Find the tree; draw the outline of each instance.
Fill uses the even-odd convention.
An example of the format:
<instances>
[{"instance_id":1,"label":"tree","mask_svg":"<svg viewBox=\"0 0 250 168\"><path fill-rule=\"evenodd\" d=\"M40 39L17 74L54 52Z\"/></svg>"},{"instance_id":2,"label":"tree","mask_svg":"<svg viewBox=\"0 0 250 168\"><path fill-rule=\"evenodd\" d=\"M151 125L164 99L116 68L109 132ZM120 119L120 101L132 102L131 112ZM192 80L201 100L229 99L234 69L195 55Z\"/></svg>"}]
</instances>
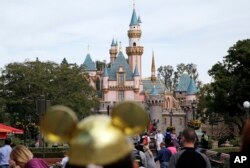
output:
<instances>
[{"instance_id":1,"label":"tree","mask_svg":"<svg viewBox=\"0 0 250 168\"><path fill-rule=\"evenodd\" d=\"M169 89L171 92L173 85L173 78L172 80L173 72L174 70L172 66L169 65L165 66L161 66L158 68L158 72L160 76L160 78L161 76L167 89Z\"/></svg>"},{"instance_id":2,"label":"tree","mask_svg":"<svg viewBox=\"0 0 250 168\"><path fill-rule=\"evenodd\" d=\"M43 94L45 95L47 99L51 100L51 104L60 104L68 106L76 112L80 118L84 117L90 114L90 110L97 105L97 100L95 95L95 91L90 87L88 83L83 76L84 76L85 72L81 67L79 67L75 64L68 64L65 58L60 65L52 62L41 62L37 59L37 60L32 62L28 61L23 63L11 63L5 66L6 67L2 70L2 74L0 78L0 94L3 99L4 97L5 107L5 112L7 112L19 119L21 121L26 121L27 116L29 116L33 119L36 119L35 122L38 122L37 106L37 100L40 95ZM12 118L12 123L14 123L15 117Z\"/></svg>"},{"instance_id":3,"label":"tree","mask_svg":"<svg viewBox=\"0 0 250 168\"><path fill-rule=\"evenodd\" d=\"M224 58L222 62L219 62L212 66L213 67L209 70L209 74L214 80L210 85L209 94L205 95L208 101L207 106L208 111L217 113L224 116L225 121L229 123L233 123L237 125L240 131L241 130L248 112L243 108L242 104L245 100L249 100L250 94L249 90L250 90L250 39L246 40L238 41L235 45L229 48L228 53Z\"/></svg>"},{"instance_id":4,"label":"tree","mask_svg":"<svg viewBox=\"0 0 250 168\"><path fill-rule=\"evenodd\" d=\"M176 87L178 83L179 79L182 74L187 73L195 82L198 88L200 88L202 83L198 80L198 76L199 76L197 71L197 67L195 64L191 63L187 64L181 63L176 66L176 70L174 70L173 66L169 65L164 66L160 66L157 71L158 71L158 74L164 82L165 85L168 90L173 91Z\"/></svg>"}]
</instances>

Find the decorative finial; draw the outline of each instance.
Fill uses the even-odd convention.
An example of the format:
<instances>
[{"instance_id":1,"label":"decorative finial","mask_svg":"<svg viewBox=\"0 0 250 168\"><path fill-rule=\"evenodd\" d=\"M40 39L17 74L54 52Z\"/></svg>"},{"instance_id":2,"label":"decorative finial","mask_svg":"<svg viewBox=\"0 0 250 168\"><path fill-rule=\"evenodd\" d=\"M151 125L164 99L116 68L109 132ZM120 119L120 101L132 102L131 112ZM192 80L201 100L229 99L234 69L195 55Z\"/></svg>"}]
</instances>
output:
<instances>
[{"instance_id":1,"label":"decorative finial","mask_svg":"<svg viewBox=\"0 0 250 168\"><path fill-rule=\"evenodd\" d=\"M87 50L89 54L89 49L90 47L88 43Z\"/></svg>"},{"instance_id":2,"label":"decorative finial","mask_svg":"<svg viewBox=\"0 0 250 168\"><path fill-rule=\"evenodd\" d=\"M135 0L133 0L133 7L135 10Z\"/></svg>"}]
</instances>

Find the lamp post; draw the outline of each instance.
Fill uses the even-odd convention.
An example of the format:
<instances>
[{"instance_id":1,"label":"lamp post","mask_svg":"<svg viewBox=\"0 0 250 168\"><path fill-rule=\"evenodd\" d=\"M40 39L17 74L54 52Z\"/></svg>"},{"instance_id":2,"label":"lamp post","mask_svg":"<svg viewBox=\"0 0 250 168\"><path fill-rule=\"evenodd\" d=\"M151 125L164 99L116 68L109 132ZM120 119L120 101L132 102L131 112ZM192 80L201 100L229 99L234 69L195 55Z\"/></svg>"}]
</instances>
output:
<instances>
[{"instance_id":1,"label":"lamp post","mask_svg":"<svg viewBox=\"0 0 250 168\"><path fill-rule=\"evenodd\" d=\"M212 112L212 118L210 119L212 126L212 139L213 137L214 133L213 135L214 131L213 132L214 128L214 120L215 114L216 113Z\"/></svg>"},{"instance_id":2,"label":"lamp post","mask_svg":"<svg viewBox=\"0 0 250 168\"><path fill-rule=\"evenodd\" d=\"M249 115L250 103L249 101L244 101L243 104L244 109L245 107L247 117L248 119Z\"/></svg>"},{"instance_id":3,"label":"lamp post","mask_svg":"<svg viewBox=\"0 0 250 168\"><path fill-rule=\"evenodd\" d=\"M48 108L49 108L50 104L50 100L46 100L45 95L40 95L38 99L38 113L40 117L41 119ZM41 132L38 134L40 135L39 139L42 140L43 154L43 159L45 156L44 149L45 147L44 140L41 134ZM39 145L40 147L40 144Z\"/></svg>"},{"instance_id":4,"label":"lamp post","mask_svg":"<svg viewBox=\"0 0 250 168\"><path fill-rule=\"evenodd\" d=\"M193 120L197 119L196 118L195 112L196 106L196 101L194 99L191 104L192 111L193 115L192 113L193 117Z\"/></svg>"},{"instance_id":5,"label":"lamp post","mask_svg":"<svg viewBox=\"0 0 250 168\"><path fill-rule=\"evenodd\" d=\"M172 126L172 119L173 113L172 108L169 113L170 115L170 126Z\"/></svg>"}]
</instances>

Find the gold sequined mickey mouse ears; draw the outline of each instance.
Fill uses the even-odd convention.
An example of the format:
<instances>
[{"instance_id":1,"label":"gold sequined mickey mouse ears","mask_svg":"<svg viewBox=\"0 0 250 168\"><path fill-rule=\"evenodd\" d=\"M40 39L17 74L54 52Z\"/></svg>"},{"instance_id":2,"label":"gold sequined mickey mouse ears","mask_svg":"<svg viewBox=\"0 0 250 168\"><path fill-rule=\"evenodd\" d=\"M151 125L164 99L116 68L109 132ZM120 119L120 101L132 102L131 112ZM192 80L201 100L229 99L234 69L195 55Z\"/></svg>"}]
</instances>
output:
<instances>
[{"instance_id":1,"label":"gold sequined mickey mouse ears","mask_svg":"<svg viewBox=\"0 0 250 168\"><path fill-rule=\"evenodd\" d=\"M131 153L132 149L132 144L127 140L127 136L134 135L141 133L145 130L148 125L149 121L148 115L141 106L132 102L122 102L113 108L111 117L104 115L96 115L90 116L78 122L75 113L70 109L64 106L54 106L47 111L41 121L41 130L47 140L53 142L68 143L70 147L69 154L69 162L74 165L83 166L90 164L105 165L110 164L119 160Z\"/></svg>"}]
</instances>

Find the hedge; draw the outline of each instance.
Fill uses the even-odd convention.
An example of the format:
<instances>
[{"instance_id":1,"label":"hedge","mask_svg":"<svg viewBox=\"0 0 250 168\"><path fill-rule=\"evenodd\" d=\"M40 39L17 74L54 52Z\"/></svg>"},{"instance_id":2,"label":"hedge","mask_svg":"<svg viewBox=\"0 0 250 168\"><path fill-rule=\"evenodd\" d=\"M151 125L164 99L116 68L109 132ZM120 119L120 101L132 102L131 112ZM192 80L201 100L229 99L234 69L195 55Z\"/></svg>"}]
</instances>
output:
<instances>
[{"instance_id":1,"label":"hedge","mask_svg":"<svg viewBox=\"0 0 250 168\"><path fill-rule=\"evenodd\" d=\"M211 149L214 151L222 153L228 153L229 154L231 152L237 152L241 149L238 147L218 147L220 148Z\"/></svg>"},{"instance_id":2,"label":"hedge","mask_svg":"<svg viewBox=\"0 0 250 168\"><path fill-rule=\"evenodd\" d=\"M67 147L61 147L43 148L29 147L29 148L34 155L34 157L41 158L43 158L43 156L46 158L62 158L63 156L63 151L70 149Z\"/></svg>"}]
</instances>

